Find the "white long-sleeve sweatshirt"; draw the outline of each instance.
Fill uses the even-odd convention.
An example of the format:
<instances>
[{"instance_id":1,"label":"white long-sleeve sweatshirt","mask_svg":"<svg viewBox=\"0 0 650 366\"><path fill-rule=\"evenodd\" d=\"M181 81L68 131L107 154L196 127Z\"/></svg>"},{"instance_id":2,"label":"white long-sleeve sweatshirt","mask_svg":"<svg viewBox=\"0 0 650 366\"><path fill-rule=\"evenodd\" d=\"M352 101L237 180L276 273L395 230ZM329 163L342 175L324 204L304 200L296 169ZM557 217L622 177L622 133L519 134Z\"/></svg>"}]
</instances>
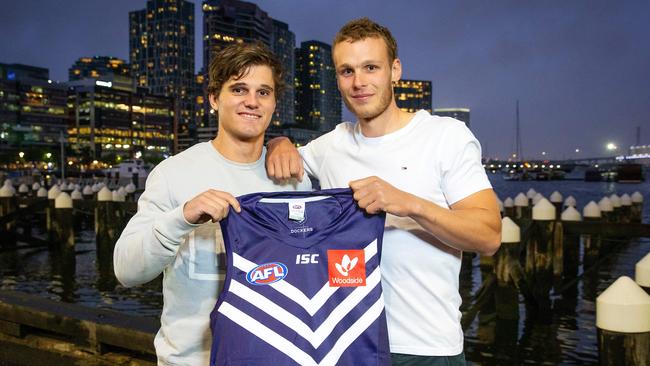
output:
<instances>
[{"instance_id":1,"label":"white long-sleeve sweatshirt","mask_svg":"<svg viewBox=\"0 0 650 366\"><path fill-rule=\"evenodd\" d=\"M264 164L265 150L259 160L250 164L241 164L227 160L207 141L161 162L148 177L145 190L138 202L138 213L133 216L117 241L114 252L114 268L117 279L125 286L134 286L146 283L163 273L163 295L164 303L161 318L161 327L154 342L160 365L207 365L209 361L210 341L209 316L216 302L225 273L225 263L221 263L219 254L223 252L223 240L218 222L199 225L190 224L184 219L182 208L185 203L206 190L213 189L228 192L235 196L264 191L311 190L310 180L282 185L276 184L267 178Z\"/></svg>"}]
</instances>

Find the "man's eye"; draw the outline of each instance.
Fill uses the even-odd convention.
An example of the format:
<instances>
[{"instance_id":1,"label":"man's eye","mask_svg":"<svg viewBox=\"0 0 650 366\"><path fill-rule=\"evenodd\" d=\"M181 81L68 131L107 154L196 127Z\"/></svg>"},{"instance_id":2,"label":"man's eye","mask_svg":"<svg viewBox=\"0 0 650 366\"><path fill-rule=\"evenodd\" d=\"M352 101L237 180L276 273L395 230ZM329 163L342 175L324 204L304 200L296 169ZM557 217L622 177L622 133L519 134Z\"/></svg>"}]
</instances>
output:
<instances>
[{"instance_id":1,"label":"man's eye","mask_svg":"<svg viewBox=\"0 0 650 366\"><path fill-rule=\"evenodd\" d=\"M271 92L268 90L260 90L259 93L261 96L267 96L271 95Z\"/></svg>"},{"instance_id":2,"label":"man's eye","mask_svg":"<svg viewBox=\"0 0 650 366\"><path fill-rule=\"evenodd\" d=\"M235 94L242 94L246 91L242 88L232 88L232 92Z\"/></svg>"},{"instance_id":3,"label":"man's eye","mask_svg":"<svg viewBox=\"0 0 650 366\"><path fill-rule=\"evenodd\" d=\"M341 75L346 76L350 75L352 74L352 70L350 69L342 69L340 72Z\"/></svg>"},{"instance_id":4,"label":"man's eye","mask_svg":"<svg viewBox=\"0 0 650 366\"><path fill-rule=\"evenodd\" d=\"M378 69L379 68L375 65L367 65L366 69L367 68L370 71L374 71Z\"/></svg>"}]
</instances>

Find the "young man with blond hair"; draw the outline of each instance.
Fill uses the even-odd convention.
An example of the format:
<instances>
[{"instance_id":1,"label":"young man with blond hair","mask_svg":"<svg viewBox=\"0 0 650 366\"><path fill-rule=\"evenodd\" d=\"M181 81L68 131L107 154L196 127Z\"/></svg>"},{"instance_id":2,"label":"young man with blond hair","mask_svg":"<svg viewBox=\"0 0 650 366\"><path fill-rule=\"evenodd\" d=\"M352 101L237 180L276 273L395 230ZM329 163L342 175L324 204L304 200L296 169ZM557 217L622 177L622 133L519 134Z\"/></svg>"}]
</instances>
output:
<instances>
[{"instance_id":1,"label":"young man with blond hair","mask_svg":"<svg viewBox=\"0 0 650 366\"><path fill-rule=\"evenodd\" d=\"M230 209L241 210L235 196L262 191L310 190L309 181L299 184L294 180L278 185L267 177L264 165L266 151L263 145L265 131L270 122L279 96L283 87L281 66L275 57L265 46L256 43L231 45L216 53L209 67L209 99L212 108L217 111L219 122L218 134L213 140L200 143L160 163L149 175L145 190L138 202L138 212L130 221L116 244L114 255L114 267L117 278L124 286L134 286L148 282L163 273L163 306L160 329L154 340L159 365L208 365L212 338L209 326L209 317L221 289L225 263L220 263L219 254L223 252L223 240L218 222L228 215Z\"/></svg>"},{"instance_id":2,"label":"young man with blond hair","mask_svg":"<svg viewBox=\"0 0 650 366\"><path fill-rule=\"evenodd\" d=\"M387 212L387 218L381 267L391 351L394 365L433 365L464 364L463 333L460 324L461 298L458 291L462 250L489 255L495 253L500 243L500 219L495 197L481 163L480 145L464 123L451 118L434 116L423 110L416 113L403 112L396 105L392 85L401 78L402 66L397 54L396 42L388 29L366 18L347 22L334 38L332 54L339 90L347 107L357 118L357 123L343 122L332 131L302 147L299 156L288 138L278 138L270 141L266 167L270 176L279 179L302 176L303 164L308 173L319 180L322 188L351 187L359 206L370 213Z\"/></svg>"}]
</instances>

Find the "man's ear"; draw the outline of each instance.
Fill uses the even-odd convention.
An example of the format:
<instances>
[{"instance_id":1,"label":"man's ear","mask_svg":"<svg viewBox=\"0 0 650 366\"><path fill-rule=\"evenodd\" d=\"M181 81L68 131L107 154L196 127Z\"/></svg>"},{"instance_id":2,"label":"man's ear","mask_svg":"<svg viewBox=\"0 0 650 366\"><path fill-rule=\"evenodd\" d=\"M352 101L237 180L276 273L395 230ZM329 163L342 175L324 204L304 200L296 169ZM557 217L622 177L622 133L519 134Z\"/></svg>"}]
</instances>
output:
<instances>
[{"instance_id":1,"label":"man's ear","mask_svg":"<svg viewBox=\"0 0 650 366\"><path fill-rule=\"evenodd\" d=\"M209 102L212 109L216 111L218 110L218 96L217 96L214 94L209 94Z\"/></svg>"},{"instance_id":2,"label":"man's ear","mask_svg":"<svg viewBox=\"0 0 650 366\"><path fill-rule=\"evenodd\" d=\"M399 58L396 58L393 62L391 68L391 80L392 82L396 82L400 80L402 75L402 67L401 62Z\"/></svg>"}]
</instances>

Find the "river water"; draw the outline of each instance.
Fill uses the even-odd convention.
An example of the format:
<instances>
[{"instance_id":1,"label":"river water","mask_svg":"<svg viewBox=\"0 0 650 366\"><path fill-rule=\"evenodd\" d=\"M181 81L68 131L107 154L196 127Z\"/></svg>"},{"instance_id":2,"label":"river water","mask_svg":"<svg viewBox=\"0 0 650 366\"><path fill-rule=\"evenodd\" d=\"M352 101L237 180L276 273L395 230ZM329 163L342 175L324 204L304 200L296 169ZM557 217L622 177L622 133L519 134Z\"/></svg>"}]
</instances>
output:
<instances>
[{"instance_id":1,"label":"river water","mask_svg":"<svg viewBox=\"0 0 650 366\"><path fill-rule=\"evenodd\" d=\"M493 309L481 310L465 330L465 352L468 363L478 365L555 364L596 364L598 360L595 323L595 298L620 276L625 275L634 278L634 265L650 251L650 237L617 244L619 248L593 270L583 274L583 267L578 268L579 281L558 296L552 296L550 313L541 314L528 311L521 295L519 321L497 320ZM97 261L92 227L77 233L76 262L68 268L45 248L13 250L0 250L0 289L27 292L51 299L122 312L134 315L157 318L160 314L162 303L160 278L144 286L128 289L121 286L115 281L108 261ZM503 200L532 188L546 196L557 190L565 197L572 195L577 199L579 210L591 200L597 201L605 195L641 192L644 196L644 223L650 222L650 182L631 184L574 181L516 182L503 180L500 175L491 175L490 179L498 196ZM461 294L463 298L463 311L467 308L483 280L478 257L474 257L472 268L466 268L461 274Z\"/></svg>"}]
</instances>

